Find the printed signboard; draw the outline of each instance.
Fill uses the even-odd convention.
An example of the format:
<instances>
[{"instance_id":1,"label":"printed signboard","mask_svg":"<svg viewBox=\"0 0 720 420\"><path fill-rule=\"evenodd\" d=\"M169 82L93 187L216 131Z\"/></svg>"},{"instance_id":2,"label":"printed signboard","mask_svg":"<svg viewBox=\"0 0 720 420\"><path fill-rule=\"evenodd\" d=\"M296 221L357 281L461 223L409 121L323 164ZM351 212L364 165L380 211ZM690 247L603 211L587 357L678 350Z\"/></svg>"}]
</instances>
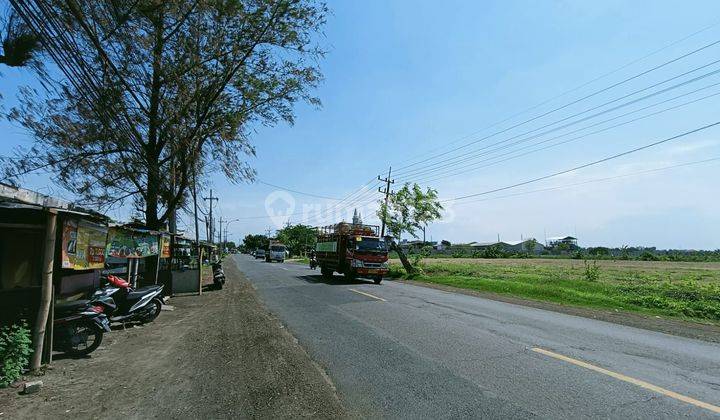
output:
<instances>
[{"instance_id":1,"label":"printed signboard","mask_svg":"<svg viewBox=\"0 0 720 420\"><path fill-rule=\"evenodd\" d=\"M117 228L110 228L107 241L107 245L105 249L105 255L115 257L122 258L145 257L158 254L159 250L158 236L146 233L130 231L125 229Z\"/></svg>"},{"instance_id":2,"label":"printed signboard","mask_svg":"<svg viewBox=\"0 0 720 420\"><path fill-rule=\"evenodd\" d=\"M170 258L171 256L171 252L170 248L171 244L171 239L169 236L163 235L160 237L161 243L161 258Z\"/></svg>"},{"instance_id":3,"label":"printed signboard","mask_svg":"<svg viewBox=\"0 0 720 420\"><path fill-rule=\"evenodd\" d=\"M62 267L76 270L99 269L104 268L105 259L105 255L104 251L107 237L107 228L87 221L74 219L66 219L63 224L62 247Z\"/></svg>"}]
</instances>

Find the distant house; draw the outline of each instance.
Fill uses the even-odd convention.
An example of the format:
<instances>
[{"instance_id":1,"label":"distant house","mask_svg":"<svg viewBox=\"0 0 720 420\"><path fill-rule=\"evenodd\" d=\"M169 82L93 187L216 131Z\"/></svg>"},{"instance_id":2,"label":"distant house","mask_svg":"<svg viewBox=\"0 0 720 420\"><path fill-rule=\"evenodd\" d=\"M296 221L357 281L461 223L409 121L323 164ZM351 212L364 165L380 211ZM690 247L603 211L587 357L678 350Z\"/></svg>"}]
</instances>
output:
<instances>
[{"instance_id":1,"label":"distant house","mask_svg":"<svg viewBox=\"0 0 720 420\"><path fill-rule=\"evenodd\" d=\"M566 244L571 248L577 248L577 238L572 236L559 236L547 238L547 247L554 248L562 244Z\"/></svg>"},{"instance_id":2,"label":"distant house","mask_svg":"<svg viewBox=\"0 0 720 420\"><path fill-rule=\"evenodd\" d=\"M451 246L450 242L445 240L444 240L440 242L432 242L431 244L433 248L437 251L443 251Z\"/></svg>"},{"instance_id":3,"label":"distant house","mask_svg":"<svg viewBox=\"0 0 720 420\"><path fill-rule=\"evenodd\" d=\"M499 243L506 251L511 252L519 253L528 252L535 254L539 254L546 249L543 245L533 238L527 238L527 239L515 241L503 241Z\"/></svg>"},{"instance_id":4,"label":"distant house","mask_svg":"<svg viewBox=\"0 0 720 420\"><path fill-rule=\"evenodd\" d=\"M544 251L545 247L533 238L522 239L524 240L512 241L479 242L471 242L466 245L475 250L482 250L490 247L497 246L509 253L523 253L528 252L529 243L532 243L532 248L531 253L538 254Z\"/></svg>"}]
</instances>

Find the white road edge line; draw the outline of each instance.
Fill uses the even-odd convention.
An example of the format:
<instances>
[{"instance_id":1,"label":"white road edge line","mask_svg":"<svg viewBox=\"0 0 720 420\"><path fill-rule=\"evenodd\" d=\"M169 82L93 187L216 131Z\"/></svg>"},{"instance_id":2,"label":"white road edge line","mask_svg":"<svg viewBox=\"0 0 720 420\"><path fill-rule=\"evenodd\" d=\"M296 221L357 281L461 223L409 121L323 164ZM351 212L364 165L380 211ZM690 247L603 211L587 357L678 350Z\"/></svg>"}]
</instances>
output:
<instances>
[{"instance_id":1,"label":"white road edge line","mask_svg":"<svg viewBox=\"0 0 720 420\"><path fill-rule=\"evenodd\" d=\"M354 289L350 288L352 289L347 289L349 290L356 293L372 298L383 302L387 302L385 299L375 296L371 294L367 293Z\"/></svg>"},{"instance_id":2,"label":"white road edge line","mask_svg":"<svg viewBox=\"0 0 720 420\"><path fill-rule=\"evenodd\" d=\"M600 373L610 376L617 379L655 392L674 399L706 409L715 413L720 413L720 407L701 401L692 398L660 387L647 382L605 369L591 364L540 348L534 347L532 351L588 369Z\"/></svg>"}]
</instances>

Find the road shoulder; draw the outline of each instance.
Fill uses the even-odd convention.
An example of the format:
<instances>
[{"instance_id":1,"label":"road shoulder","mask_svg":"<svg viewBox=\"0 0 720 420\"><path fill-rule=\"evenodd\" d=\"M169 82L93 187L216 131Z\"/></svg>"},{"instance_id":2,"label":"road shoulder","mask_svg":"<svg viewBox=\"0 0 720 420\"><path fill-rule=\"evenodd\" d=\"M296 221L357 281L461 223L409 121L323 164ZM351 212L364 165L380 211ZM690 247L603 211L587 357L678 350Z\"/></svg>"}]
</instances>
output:
<instances>
[{"instance_id":1,"label":"road shoulder","mask_svg":"<svg viewBox=\"0 0 720 420\"><path fill-rule=\"evenodd\" d=\"M86 359L58 359L41 379L45 385L38 394L19 396L16 389L0 389L0 410L5 418L93 418L97 417L164 418L291 418L303 417L324 418L347 417L331 382L286 329L266 309L230 257L224 266L228 281L224 290L207 292L200 296L177 297L170 300L174 311L166 311L152 324L113 332L107 335L102 347Z\"/></svg>"}]
</instances>

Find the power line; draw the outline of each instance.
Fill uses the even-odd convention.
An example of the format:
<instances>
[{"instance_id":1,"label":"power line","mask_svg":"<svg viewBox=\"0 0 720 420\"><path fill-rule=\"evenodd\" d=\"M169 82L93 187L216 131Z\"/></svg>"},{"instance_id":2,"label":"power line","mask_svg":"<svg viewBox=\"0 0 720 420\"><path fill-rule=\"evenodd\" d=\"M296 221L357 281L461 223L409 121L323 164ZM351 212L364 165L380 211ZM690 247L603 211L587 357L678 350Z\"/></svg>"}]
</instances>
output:
<instances>
[{"instance_id":1,"label":"power line","mask_svg":"<svg viewBox=\"0 0 720 420\"><path fill-rule=\"evenodd\" d=\"M400 163L408 162L422 156L444 148L448 146L470 138L484 131L502 124L519 116L525 114L553 101L588 86L593 83L627 68L656 54L674 46L684 41L708 30L720 24L720 20L711 24L681 38L671 42L641 57L634 59L629 62L577 86L554 96L512 115L469 134L456 139L438 148L434 148L416 156L399 162Z\"/></svg>"},{"instance_id":2,"label":"power line","mask_svg":"<svg viewBox=\"0 0 720 420\"><path fill-rule=\"evenodd\" d=\"M463 175L491 166L533 153L586 138L612 129L683 107L720 95L720 92L713 93L702 97L654 112L597 130L562 141L538 148L519 154L513 155L513 153L549 142L612 121L662 104L706 89L720 84L719 82L700 89L681 95L605 120L578 129L515 149L505 153L483 159L464 165L457 166L430 177L422 177L413 179L414 182L423 183L444 179L459 175ZM519 141L512 144L503 146L484 154L485 155L522 143L524 141ZM510 157L492 162L491 160L510 155ZM485 162L490 162L492 163L482 164ZM427 171L430 173L436 171Z\"/></svg>"},{"instance_id":3,"label":"power line","mask_svg":"<svg viewBox=\"0 0 720 420\"><path fill-rule=\"evenodd\" d=\"M648 90L715 64L720 63L720 59L683 73L653 84L649 86L606 102L600 105L594 106L574 114L525 132L480 148L474 151L479 152L493 146L505 143L509 141L553 126L571 119L593 111ZM634 104L684 86L715 75L720 73L720 69L717 69L701 75L660 90L601 111L596 113L533 135L525 140L530 140L571 126ZM464 155L451 157L423 167L406 171L399 176L403 176L424 171L430 171L449 166L454 164L456 160L466 161L475 155ZM450 162L443 165L442 164L446 162Z\"/></svg>"},{"instance_id":4,"label":"power line","mask_svg":"<svg viewBox=\"0 0 720 420\"><path fill-rule=\"evenodd\" d=\"M462 205L508 198L542 192L564 189L593 183L613 180L662 171L683 167L691 166L711 162L720 161L720 156L712 158L678 164L646 170L608 177L597 178L575 183L562 185L539 189L519 192L517 193L500 196L490 197L477 200L463 201L456 204L458 205Z\"/></svg>"},{"instance_id":5,"label":"power line","mask_svg":"<svg viewBox=\"0 0 720 420\"><path fill-rule=\"evenodd\" d=\"M720 121L712 123L665 139L651 143L594 161L568 169L528 180L507 186L481 192L443 200L440 202L445 202L465 199L473 197L485 195L518 187L554 177L560 175L602 163L665 143L680 138L708 129L715 126L720 125Z\"/></svg>"},{"instance_id":6,"label":"power line","mask_svg":"<svg viewBox=\"0 0 720 420\"><path fill-rule=\"evenodd\" d=\"M348 202L343 206L342 203L353 197L360 197L364 196L367 192L366 188L374 190L377 181L374 176L373 178L341 200L334 204L329 208L321 211L328 212L339 209L345 208L349 205L355 200ZM272 218L274 216L264 215L259 215L255 216L247 216L238 218L241 220L266 219ZM306 214L301 211L287 215L288 217L297 216L303 216Z\"/></svg>"},{"instance_id":7,"label":"power line","mask_svg":"<svg viewBox=\"0 0 720 420\"><path fill-rule=\"evenodd\" d=\"M310 193L300 191L277 185L260 180L256 180L257 183L261 184L282 190L312 197L337 201L341 201L341 199Z\"/></svg>"},{"instance_id":8,"label":"power line","mask_svg":"<svg viewBox=\"0 0 720 420\"><path fill-rule=\"evenodd\" d=\"M509 127L479 139L451 149L445 152L431 156L427 158L405 166L398 168L398 171L411 167L465 148L484 140L509 131L571 106L585 100L605 92L655 71L716 45L720 43L720 39L699 48L667 61L615 83L607 87L595 91L589 94L565 104L554 108L541 114L513 125Z\"/></svg>"}]
</instances>

